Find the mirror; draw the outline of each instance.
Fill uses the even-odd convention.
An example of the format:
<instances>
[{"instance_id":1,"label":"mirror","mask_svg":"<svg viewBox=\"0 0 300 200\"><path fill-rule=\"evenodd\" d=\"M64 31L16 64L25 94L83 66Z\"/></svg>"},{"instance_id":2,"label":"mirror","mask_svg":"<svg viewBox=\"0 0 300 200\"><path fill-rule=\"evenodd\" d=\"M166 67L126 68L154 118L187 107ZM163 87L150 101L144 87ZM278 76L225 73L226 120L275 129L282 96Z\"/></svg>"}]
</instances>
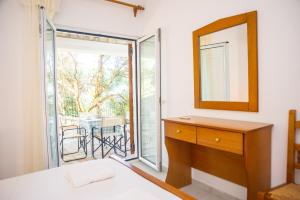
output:
<instances>
[{"instance_id":1,"label":"mirror","mask_svg":"<svg viewBox=\"0 0 300 200\"><path fill-rule=\"evenodd\" d=\"M256 21L256 11L248 13L219 20L208 25L193 32L194 52L194 66L195 108L217 109L230 110L251 111L258 112L257 65L257 44Z\"/></svg>"},{"instance_id":2,"label":"mirror","mask_svg":"<svg viewBox=\"0 0 300 200\"><path fill-rule=\"evenodd\" d=\"M247 26L244 24L216 32L200 37L200 57L201 65L200 63L201 79L201 95L203 101L223 101L244 102L248 102L248 67L247 44Z\"/></svg>"}]
</instances>

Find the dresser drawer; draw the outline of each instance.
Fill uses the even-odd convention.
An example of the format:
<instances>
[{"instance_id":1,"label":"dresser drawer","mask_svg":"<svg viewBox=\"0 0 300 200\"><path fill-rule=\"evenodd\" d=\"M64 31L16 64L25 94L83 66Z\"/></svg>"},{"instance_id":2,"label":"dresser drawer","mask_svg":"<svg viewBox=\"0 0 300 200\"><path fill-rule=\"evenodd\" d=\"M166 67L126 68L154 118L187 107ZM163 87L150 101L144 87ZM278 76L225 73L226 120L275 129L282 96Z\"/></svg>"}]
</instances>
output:
<instances>
[{"instance_id":1,"label":"dresser drawer","mask_svg":"<svg viewBox=\"0 0 300 200\"><path fill-rule=\"evenodd\" d=\"M242 133L238 133L226 131L212 129L204 128L197 128L197 144L213 148L230 152L242 155L243 153L243 135Z\"/></svg>"},{"instance_id":2,"label":"dresser drawer","mask_svg":"<svg viewBox=\"0 0 300 200\"><path fill-rule=\"evenodd\" d=\"M192 143L196 144L196 130L197 130L195 126L193 126L181 124L170 122L165 122L165 135L168 137Z\"/></svg>"}]
</instances>

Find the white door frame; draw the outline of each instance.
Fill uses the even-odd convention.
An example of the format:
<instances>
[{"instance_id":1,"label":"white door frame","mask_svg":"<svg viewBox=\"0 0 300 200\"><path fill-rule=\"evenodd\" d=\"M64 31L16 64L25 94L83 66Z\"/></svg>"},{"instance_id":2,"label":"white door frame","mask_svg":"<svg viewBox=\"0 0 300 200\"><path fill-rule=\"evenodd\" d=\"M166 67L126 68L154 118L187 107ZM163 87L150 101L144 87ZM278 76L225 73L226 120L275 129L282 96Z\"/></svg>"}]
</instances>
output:
<instances>
[{"instance_id":1,"label":"white door frame","mask_svg":"<svg viewBox=\"0 0 300 200\"><path fill-rule=\"evenodd\" d=\"M52 22L47 18L45 10L43 7L40 7L40 22L39 27L40 35L41 53L40 51L41 57L40 55L41 61L41 75L42 79L41 80L42 84L41 91L42 89L43 109L44 107L43 117L44 127L43 125L44 133L43 131L44 139L44 155L45 159L47 162L47 167L50 168L60 166L59 147L59 139L58 130L59 132L57 121L57 107L58 109L57 102L57 92L56 94L57 89L56 76L57 78L56 65L56 29ZM54 76L55 94L55 98L56 120L56 126L57 148L57 158L57 163L52 162L50 153L52 148L50 144L50 136L47 131L47 114L46 93L46 87L45 80L46 82L45 71L45 64L46 66L45 57L45 28L47 22L53 30L53 40L54 62Z\"/></svg>"},{"instance_id":2,"label":"white door frame","mask_svg":"<svg viewBox=\"0 0 300 200\"><path fill-rule=\"evenodd\" d=\"M138 119L139 149L139 160L140 160L151 167L158 171L161 171L162 167L162 138L161 134L162 130L161 121L161 43L160 45L161 32L159 28L155 33L150 34L137 40L137 78L138 92L137 90L138 96ZM141 71L140 66L140 43L154 36L155 37L155 41L156 63L156 111L157 117L156 115L157 125L156 129L157 135L157 157L156 164L154 164L146 159L142 157L141 152L142 147L141 140L141 105L140 107L141 98L140 100L141 90L140 84L141 79L140 75Z\"/></svg>"}]
</instances>

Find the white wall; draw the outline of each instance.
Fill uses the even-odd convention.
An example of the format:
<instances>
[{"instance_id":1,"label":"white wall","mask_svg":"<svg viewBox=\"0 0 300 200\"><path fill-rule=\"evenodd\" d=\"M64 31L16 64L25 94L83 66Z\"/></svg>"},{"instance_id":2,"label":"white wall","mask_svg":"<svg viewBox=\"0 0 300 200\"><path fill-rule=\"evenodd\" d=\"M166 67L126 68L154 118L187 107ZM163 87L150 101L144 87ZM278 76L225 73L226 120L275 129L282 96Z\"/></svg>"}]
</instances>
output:
<instances>
[{"instance_id":1,"label":"white wall","mask_svg":"<svg viewBox=\"0 0 300 200\"><path fill-rule=\"evenodd\" d=\"M163 108L163 113L165 117L173 116L188 115L192 114L197 115L223 118L266 122L274 124L272 135L272 185L275 186L285 181L287 142L287 124L288 110L292 108L298 109L298 117L300 117L300 80L299 76L300 72L300 28L299 24L300 14L300 0L228 0L224 1L216 0L191 0L187 1L179 0L157 0L155 1L147 1L145 15L148 19L144 27L144 33L149 33L158 27L162 27L162 37L163 99L164 103ZM259 112L255 113L224 111L199 109L194 109L193 78L192 35L192 31L209 23L221 18L250 11L258 10L258 44L259 66ZM228 192L232 192L235 196L244 197L244 190L234 185L226 184L222 181L216 178L204 175L194 170L194 178L208 183ZM166 164L167 157L164 153L164 164Z\"/></svg>"},{"instance_id":2,"label":"white wall","mask_svg":"<svg viewBox=\"0 0 300 200\"><path fill-rule=\"evenodd\" d=\"M59 26L72 27L78 30L106 33L116 35L120 35L130 37L135 37L139 36L142 32L143 13L138 12L138 17L134 17L132 9L125 7L121 5L115 4L101 0L62 0L61 8L59 13L54 17L54 23ZM141 0L130 0L131 3L143 5L145 1Z\"/></svg>"},{"instance_id":3,"label":"white wall","mask_svg":"<svg viewBox=\"0 0 300 200\"><path fill-rule=\"evenodd\" d=\"M18 175L23 173L24 167L24 158L23 154L24 148L24 139L22 133L22 128L24 124L24 119L22 119L22 84L23 78L21 74L24 66L22 66L22 18L23 14L21 6L16 1L8 0L2 0L0 3L0 76L0 154L0 179Z\"/></svg>"}]
</instances>

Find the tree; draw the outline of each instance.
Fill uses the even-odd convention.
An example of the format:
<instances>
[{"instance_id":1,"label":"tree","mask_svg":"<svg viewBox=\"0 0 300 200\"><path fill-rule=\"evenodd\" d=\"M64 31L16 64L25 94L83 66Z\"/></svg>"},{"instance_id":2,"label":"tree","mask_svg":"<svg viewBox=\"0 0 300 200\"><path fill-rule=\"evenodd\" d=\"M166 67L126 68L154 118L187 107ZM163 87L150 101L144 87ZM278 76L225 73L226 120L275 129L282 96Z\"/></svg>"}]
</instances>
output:
<instances>
[{"instance_id":1,"label":"tree","mask_svg":"<svg viewBox=\"0 0 300 200\"><path fill-rule=\"evenodd\" d=\"M84 78L82 73L79 69L79 65L76 59L76 55L70 52L65 53L59 53L58 60L58 76L57 81L58 87L59 105L60 111L66 114L76 112L73 110L76 110L78 114L79 112L84 112L84 110L80 98L83 92L86 90L84 82ZM75 104L71 102L75 100Z\"/></svg>"},{"instance_id":2,"label":"tree","mask_svg":"<svg viewBox=\"0 0 300 200\"><path fill-rule=\"evenodd\" d=\"M92 102L88 110L89 113L96 108L98 114L101 114L101 109L103 104L107 101L118 98L124 98L124 94L119 93L119 91L114 91L114 87L120 85L128 76L127 58L121 57L115 57L100 55L98 62L98 68L93 78L93 84L95 85L95 89ZM108 68L108 62L114 62L112 63L114 69Z\"/></svg>"},{"instance_id":3,"label":"tree","mask_svg":"<svg viewBox=\"0 0 300 200\"><path fill-rule=\"evenodd\" d=\"M67 115L77 116L81 112L92 112L101 115L104 107L111 109L114 114L125 116L129 106L128 97L128 68L127 64L128 60L127 57L99 55L94 67L88 66L84 63L79 63L79 55L68 50L69 51L58 51L58 76L57 80L58 88L58 101L60 113ZM89 68L88 73L85 69Z\"/></svg>"},{"instance_id":4,"label":"tree","mask_svg":"<svg viewBox=\"0 0 300 200\"><path fill-rule=\"evenodd\" d=\"M77 63L76 59L72 53L69 53L70 57L71 57L73 62L74 62L74 71L73 76L74 80L72 86L73 86L72 90L73 89L75 97L79 112L83 112L84 111L81 104L80 98L81 94L85 89L83 81L82 74L79 70L78 67L78 61Z\"/></svg>"}]
</instances>

